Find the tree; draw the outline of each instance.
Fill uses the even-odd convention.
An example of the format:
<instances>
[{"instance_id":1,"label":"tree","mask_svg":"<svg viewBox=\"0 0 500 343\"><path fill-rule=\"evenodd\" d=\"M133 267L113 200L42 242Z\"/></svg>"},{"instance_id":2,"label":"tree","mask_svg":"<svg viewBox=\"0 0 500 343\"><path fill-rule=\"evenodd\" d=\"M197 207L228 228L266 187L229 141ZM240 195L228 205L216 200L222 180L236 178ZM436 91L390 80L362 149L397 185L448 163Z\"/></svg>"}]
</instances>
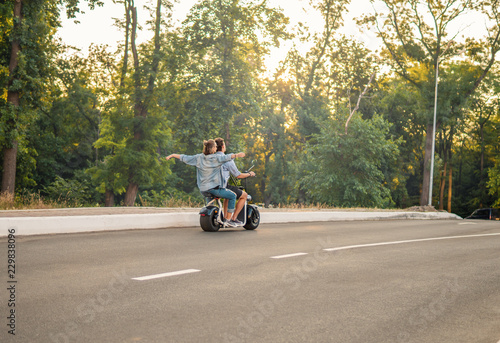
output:
<instances>
[{"instance_id":1,"label":"tree","mask_svg":"<svg viewBox=\"0 0 500 343\"><path fill-rule=\"evenodd\" d=\"M496 132L496 136L493 136L492 155L493 155L494 165L488 169L488 180L487 184L488 192L494 199L492 206L500 207L500 150L498 142L500 141L500 104L498 99L498 95L500 91L500 84L497 82L495 82L495 86L493 90L497 97L496 100L496 113L492 115L492 120L494 130L491 131ZM498 75L498 68L495 74ZM498 77L494 79L495 79L495 81L498 81Z\"/></svg>"},{"instance_id":2,"label":"tree","mask_svg":"<svg viewBox=\"0 0 500 343\"><path fill-rule=\"evenodd\" d=\"M169 83L162 83L163 98L170 100L169 105L165 99L161 102L170 108L173 140L169 147L190 154L200 152L203 140L216 137L224 137L229 151L245 149L246 135L253 131L261 118L265 102L264 96L265 90L261 80L264 69L264 59L269 52L269 46L279 45L281 40L290 38L285 29L288 21L280 9L270 8L267 1L218 0L214 1L205 0L198 3L191 9L179 32L172 33L168 47L170 53L165 62L169 69ZM191 173L187 174L179 172L178 186L188 193L193 192L195 181ZM174 165L172 170L176 172L178 166Z\"/></svg>"},{"instance_id":3,"label":"tree","mask_svg":"<svg viewBox=\"0 0 500 343\"><path fill-rule=\"evenodd\" d=\"M368 121L354 115L350 126L348 135L344 135L344 120L330 120L321 134L315 137L306 155L306 173L300 182L312 201L340 207L351 207L355 206L372 207L390 207L394 205L391 197L390 186L397 181L392 178L390 174L385 175L383 171L389 165L394 167L397 161L399 153L398 146L399 142L392 140L389 136L389 123L379 116L375 116Z\"/></svg>"},{"instance_id":4,"label":"tree","mask_svg":"<svg viewBox=\"0 0 500 343\"><path fill-rule=\"evenodd\" d=\"M339 95L338 89L333 89L332 84L340 85L337 72L340 71L335 68L338 64L337 59L344 57L342 47L348 44L346 39L334 40L336 31L342 24L343 20L342 16L348 5L348 0L337 1L331 0L324 0L313 5L320 12L324 22L324 28L322 32L311 37L305 37L301 39L312 39L315 43L314 47L303 57L296 51L292 51L288 59L291 66L291 74L296 76L296 84L297 100L295 105L297 112L298 127L303 139L307 140L314 134L320 132L320 123L329 117L328 104L329 100L338 100ZM330 91L332 96L338 99L329 99ZM340 63L345 67L345 63Z\"/></svg>"},{"instance_id":5,"label":"tree","mask_svg":"<svg viewBox=\"0 0 500 343\"><path fill-rule=\"evenodd\" d=\"M487 183L488 190L490 195L495 199L491 206L494 207L500 207L500 157L499 159L500 153L497 152L494 166L488 170L489 179Z\"/></svg>"},{"instance_id":6,"label":"tree","mask_svg":"<svg viewBox=\"0 0 500 343\"><path fill-rule=\"evenodd\" d=\"M21 47L20 38L14 35L20 35L22 18L22 7L23 3L20 1L16 1L13 7L13 20L14 24L12 30L14 32L11 45L11 49L9 67L9 75L7 87L7 103L8 111L2 111L2 120L5 124L5 133L8 135L6 140L8 145L4 148L3 161L2 192L13 195L15 186L15 179L18 142L15 132L16 120L18 116L17 111L20 105L19 98L19 89L13 88L14 83L18 77L16 77L15 73L19 64L19 54Z\"/></svg>"},{"instance_id":7,"label":"tree","mask_svg":"<svg viewBox=\"0 0 500 343\"><path fill-rule=\"evenodd\" d=\"M471 1L448 0L434 1L418 1L383 0L387 13L377 13L365 17L359 22L375 27L385 46L384 56L389 62L394 71L419 90L426 102L428 109L425 114L428 119L423 172L422 192L420 201L420 205L427 205L431 196L429 193L431 148L434 135L433 124L430 119L433 107L434 91L439 65L443 62L458 56L465 49L470 54L482 55L482 60L476 66L478 72L470 88L462 97L462 101L466 100L477 88L489 71L495 61L495 56L500 48L500 17L498 1L483 1L477 4ZM450 35L449 26L460 17L472 11L480 11L488 17L492 26L488 31L489 35L483 42L476 38L471 38L464 44L456 43L457 32ZM413 70L419 66L427 69L427 77L419 79ZM430 17L430 25L426 19Z\"/></svg>"},{"instance_id":8,"label":"tree","mask_svg":"<svg viewBox=\"0 0 500 343\"><path fill-rule=\"evenodd\" d=\"M107 51L105 47L91 45L87 56L82 57L72 49L61 47L59 54L52 62L51 82L45 84L45 88L50 95L46 101L49 105L44 107L28 130L28 136L29 146L35 149L36 171L34 178L37 191L41 191L57 178L70 179L74 177L76 173L80 174L91 165L95 165L106 152L92 146L99 136L99 125L101 121L101 114L113 87L112 80L114 71L112 67L115 62L115 55Z\"/></svg>"},{"instance_id":9,"label":"tree","mask_svg":"<svg viewBox=\"0 0 500 343\"><path fill-rule=\"evenodd\" d=\"M37 110L42 107L44 92L43 87L48 71L51 57L54 50L51 40L56 28L59 24L59 5L67 4L67 13L71 18L78 10L79 0L40 1L12 0L1 2L0 7L0 13L2 13L1 52L2 67L8 65L8 71L3 69L1 79L2 94L7 94L6 98L2 101L0 110L1 120L3 160L2 183L1 193L12 196L15 190L18 148L24 145L25 134L23 130L34 118ZM97 0L88 0L91 7L103 3Z\"/></svg>"},{"instance_id":10,"label":"tree","mask_svg":"<svg viewBox=\"0 0 500 343\"><path fill-rule=\"evenodd\" d=\"M299 38L313 41L314 45L304 56L296 50L292 50L288 55L284 65L287 69L283 77L294 78L292 102L289 116L295 121L295 129L297 133L295 145L298 154L307 154L318 141L318 135L323 134L331 121L343 120L345 125L349 120L348 115L344 116L348 107L360 101L357 108L353 113L359 109L360 115L365 115L365 102L361 102L362 93L368 84L375 70L372 58L366 48L352 40L337 33L338 28L342 25L343 14L350 1L339 1L326 0L319 2L311 2L314 9L318 11L323 19L324 27L322 32L311 36L305 35ZM305 202L311 199L311 195L301 182L297 182L298 202Z\"/></svg>"},{"instance_id":11,"label":"tree","mask_svg":"<svg viewBox=\"0 0 500 343\"><path fill-rule=\"evenodd\" d=\"M200 142L208 137L223 136L229 149L236 149L243 144L242 134L246 132L252 117L258 116L261 90L258 81L263 69L263 60L271 45L279 45L279 40L289 38L285 30L288 20L280 10L269 7L267 1L213 0L204 0L195 5L184 22L182 34L187 43L186 50L188 58L185 73L185 82L189 98L185 105L185 112L176 118L180 141L190 149L200 146Z\"/></svg>"},{"instance_id":12,"label":"tree","mask_svg":"<svg viewBox=\"0 0 500 343\"><path fill-rule=\"evenodd\" d=\"M136 41L138 26L137 11L133 0L126 0L125 5L126 19L125 24L126 42L130 42L130 48L132 55L132 75L127 75L128 48L126 48L120 75L119 87L114 98L110 102L110 111L104 116L101 128L101 137L95 142L96 147L109 149L111 154L105 157L103 163L91 171L96 179L100 180L100 190L107 193L108 205L112 203L109 194L113 192L121 193L125 192L124 205L133 207L140 186L147 186L156 180L163 179L168 170L165 164L160 166L157 149L159 145L164 145L168 134L164 110L158 106L158 95L156 86L162 55L162 28L166 22L161 18L164 14L162 8L171 11L171 1L157 0L154 9L154 20L153 24L154 36L153 40L138 47Z\"/></svg>"},{"instance_id":13,"label":"tree","mask_svg":"<svg viewBox=\"0 0 500 343\"><path fill-rule=\"evenodd\" d=\"M391 123L390 130L391 136L401 139L400 152L400 158L397 169L400 171L399 182L404 185L404 191L398 194L400 195L392 194L397 206L401 208L412 206L418 203L420 197L421 177L422 172L421 163L424 153L421 142L425 140L425 134L426 122L421 115L423 102L420 92L414 88L409 88L406 81L398 76L387 75L380 77L379 86L377 91L373 93L372 101L374 105L374 111L383 115L384 119Z\"/></svg>"},{"instance_id":14,"label":"tree","mask_svg":"<svg viewBox=\"0 0 500 343\"><path fill-rule=\"evenodd\" d=\"M488 182L493 185L496 176L494 172L498 151L498 122L500 110L500 98L498 94L499 85L498 76L498 68L495 68L486 78L479 88L479 92L471 97L471 105L464 119L464 124L467 128L466 132L470 139L473 152L469 157L475 166L474 176L475 186L471 194L474 202L480 207L484 207L491 206L494 200L491 196L495 194L488 191Z\"/></svg>"},{"instance_id":15,"label":"tree","mask_svg":"<svg viewBox=\"0 0 500 343\"><path fill-rule=\"evenodd\" d=\"M297 138L296 123L291 117L292 85L293 81L279 79L279 71L274 80L266 85L267 92L262 107L262 115L255 122L247 135L247 146L250 152L248 158L256 161L255 171L257 175L254 185L256 187L255 198L262 199L266 208L272 203L279 204L293 203L296 199L297 157L299 139Z\"/></svg>"}]
</instances>

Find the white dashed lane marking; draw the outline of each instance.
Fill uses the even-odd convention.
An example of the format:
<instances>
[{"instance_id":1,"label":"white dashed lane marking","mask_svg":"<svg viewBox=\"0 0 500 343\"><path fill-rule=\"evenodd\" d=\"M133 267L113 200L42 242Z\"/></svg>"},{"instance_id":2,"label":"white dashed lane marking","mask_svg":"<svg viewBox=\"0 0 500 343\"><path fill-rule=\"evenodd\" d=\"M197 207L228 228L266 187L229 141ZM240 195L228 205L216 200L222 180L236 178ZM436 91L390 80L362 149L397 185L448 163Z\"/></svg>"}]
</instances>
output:
<instances>
[{"instance_id":1,"label":"white dashed lane marking","mask_svg":"<svg viewBox=\"0 0 500 343\"><path fill-rule=\"evenodd\" d=\"M186 274L198 272L200 272L200 270L194 269L185 269L187 270L183 270L165 273L157 274L133 278L131 279L135 280L142 281L160 278L168 277Z\"/></svg>"},{"instance_id":2,"label":"white dashed lane marking","mask_svg":"<svg viewBox=\"0 0 500 343\"><path fill-rule=\"evenodd\" d=\"M496 236L500 236L500 233L493 233L489 234L466 235L458 236L439 237L418 239L375 243L344 246L340 247L328 248L322 249L325 251L336 251L370 247L393 245L411 243L431 241L446 240L457 239L472 238ZM202 270L194 269L186 269L177 271L164 273L145 276L132 278L133 280L142 281L168 277L200 272ZM280 259L308 255L308 253L302 252L295 253L273 256L269 258L276 259Z\"/></svg>"},{"instance_id":3,"label":"white dashed lane marking","mask_svg":"<svg viewBox=\"0 0 500 343\"><path fill-rule=\"evenodd\" d=\"M354 245L339 247L322 249L325 251L335 251L352 249L368 247L375 247L379 246L392 245L410 243L430 241L445 240L455 239L468 238L484 237L493 236L500 236L500 233L493 233L491 234L484 234L472 235L458 236L440 237L420 239L408 240L388 242L384 242L368 244Z\"/></svg>"},{"instance_id":4,"label":"white dashed lane marking","mask_svg":"<svg viewBox=\"0 0 500 343\"><path fill-rule=\"evenodd\" d=\"M300 253L295 253L283 255L274 256L270 257L274 259L279 259L293 257L307 255L307 253L299 252Z\"/></svg>"}]
</instances>

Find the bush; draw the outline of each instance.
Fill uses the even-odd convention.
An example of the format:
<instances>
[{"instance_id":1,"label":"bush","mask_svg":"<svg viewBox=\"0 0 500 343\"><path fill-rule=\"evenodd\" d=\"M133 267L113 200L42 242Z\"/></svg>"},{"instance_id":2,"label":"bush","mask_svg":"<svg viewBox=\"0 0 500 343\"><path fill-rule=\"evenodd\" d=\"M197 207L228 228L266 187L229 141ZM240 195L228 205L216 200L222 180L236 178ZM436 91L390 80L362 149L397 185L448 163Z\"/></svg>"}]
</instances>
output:
<instances>
[{"instance_id":1,"label":"bush","mask_svg":"<svg viewBox=\"0 0 500 343\"><path fill-rule=\"evenodd\" d=\"M43 191L50 200L55 202L68 204L66 207L74 207L95 206L103 201L101 194L96 191L96 187L93 184L90 176L82 171L76 173L72 179L65 179L59 176L50 184L44 187Z\"/></svg>"},{"instance_id":2,"label":"bush","mask_svg":"<svg viewBox=\"0 0 500 343\"><path fill-rule=\"evenodd\" d=\"M141 192L138 196L141 206L150 207L203 207L203 199L200 195L192 194L188 194L181 191L176 190L170 193L166 191L162 190L158 192L154 190L150 190Z\"/></svg>"}]
</instances>

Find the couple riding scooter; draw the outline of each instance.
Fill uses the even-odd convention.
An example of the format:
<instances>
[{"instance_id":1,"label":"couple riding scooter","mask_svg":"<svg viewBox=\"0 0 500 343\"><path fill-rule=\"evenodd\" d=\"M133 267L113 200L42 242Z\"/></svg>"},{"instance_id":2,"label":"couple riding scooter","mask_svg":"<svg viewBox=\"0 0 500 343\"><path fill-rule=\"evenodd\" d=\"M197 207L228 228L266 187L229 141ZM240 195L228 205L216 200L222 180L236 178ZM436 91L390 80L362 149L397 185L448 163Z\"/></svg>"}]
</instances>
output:
<instances>
[{"instance_id":1,"label":"couple riding scooter","mask_svg":"<svg viewBox=\"0 0 500 343\"><path fill-rule=\"evenodd\" d=\"M237 187L226 185L231 174L240 179L252 176L256 176L254 172L240 173L233 161L234 158L241 157L245 157L244 153L225 155L225 144L223 138L218 138L215 140L204 141L204 148L202 154L192 155L187 155L171 154L165 158L168 160L173 157L178 159L187 164L196 166L197 170L197 183L201 193L206 197L211 198L226 198L224 206L224 217L221 216L222 207L218 212L218 220L225 227L245 226L248 230L247 219L247 208L246 204L247 198L247 193ZM201 217L202 228L206 231L217 231L213 229L215 226L211 219L211 227L207 230L205 230ZM238 219L240 212L245 207L245 215L242 217L243 221ZM256 209L257 216L256 220L260 220ZM251 229L255 229L256 225L252 225ZM237 206L235 201L239 198ZM209 217L213 215L212 209ZM203 218L203 213L199 212Z\"/></svg>"},{"instance_id":2,"label":"couple riding scooter","mask_svg":"<svg viewBox=\"0 0 500 343\"><path fill-rule=\"evenodd\" d=\"M233 215L231 221L228 223L237 226L243 226L244 222L238 220L238 216L241 211L245 205L247 200L248 195L245 191L234 185L229 185L228 181L231 175L239 179L242 179L255 176L255 173L252 171L241 173L236 166L236 165L233 160L227 162L222 165L221 169L223 180L223 186L229 190L235 193L237 201ZM216 154L222 155L225 154L226 148L225 141L221 138L216 138L215 141L217 146L217 150ZM228 199L224 199L224 213L228 213Z\"/></svg>"}]
</instances>

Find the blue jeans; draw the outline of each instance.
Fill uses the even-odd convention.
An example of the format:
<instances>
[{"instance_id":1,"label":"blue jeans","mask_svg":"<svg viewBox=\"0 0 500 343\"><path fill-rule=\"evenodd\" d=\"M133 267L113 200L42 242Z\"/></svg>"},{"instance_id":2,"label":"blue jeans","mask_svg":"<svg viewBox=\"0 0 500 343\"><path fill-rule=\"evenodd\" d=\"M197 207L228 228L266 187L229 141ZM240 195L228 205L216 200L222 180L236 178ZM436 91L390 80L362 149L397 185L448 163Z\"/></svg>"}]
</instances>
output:
<instances>
[{"instance_id":1,"label":"blue jeans","mask_svg":"<svg viewBox=\"0 0 500 343\"><path fill-rule=\"evenodd\" d=\"M214 196L221 198L228 199L228 213L233 213L235 208L236 200L237 196L234 192L226 188L215 188L201 193L209 193L213 195Z\"/></svg>"}]
</instances>

